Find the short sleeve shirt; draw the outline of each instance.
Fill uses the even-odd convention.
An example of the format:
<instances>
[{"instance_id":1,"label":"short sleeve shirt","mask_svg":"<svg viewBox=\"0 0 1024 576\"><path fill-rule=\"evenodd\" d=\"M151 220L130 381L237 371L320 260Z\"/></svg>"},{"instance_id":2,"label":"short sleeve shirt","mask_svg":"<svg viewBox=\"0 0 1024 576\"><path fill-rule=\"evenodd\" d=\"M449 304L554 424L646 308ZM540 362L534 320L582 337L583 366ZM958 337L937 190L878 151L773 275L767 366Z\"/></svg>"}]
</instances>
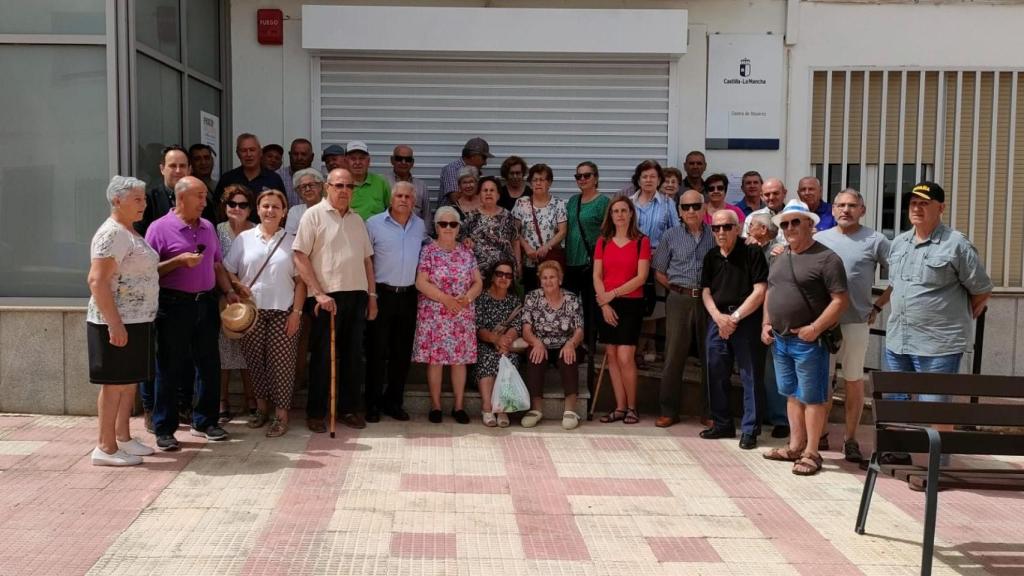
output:
<instances>
[{"instance_id":1,"label":"short sleeve shirt","mask_svg":"<svg viewBox=\"0 0 1024 576\"><path fill-rule=\"evenodd\" d=\"M603 281L605 290L610 291L626 283L637 275L640 260L650 260L651 256L650 241L645 235L636 240L631 240L623 246L618 246L613 240L602 238L598 240L595 250L594 261L602 260ZM643 298L643 289L640 287L628 294L621 296L627 298Z\"/></svg>"},{"instance_id":2,"label":"short sleeve shirt","mask_svg":"<svg viewBox=\"0 0 1024 576\"><path fill-rule=\"evenodd\" d=\"M376 174L367 173L366 180L354 189L350 208L361 216L364 221L387 210L390 202L390 186L384 178Z\"/></svg>"},{"instance_id":3,"label":"short sleeve shirt","mask_svg":"<svg viewBox=\"0 0 1024 576\"><path fill-rule=\"evenodd\" d=\"M808 249L798 254L788 251L778 256L769 271L766 306L773 329L778 333L787 334L792 329L802 327L816 320L831 302L831 294L847 292L847 281L844 267L840 257L821 243L814 242ZM811 307L806 302L802 293L807 297Z\"/></svg>"},{"instance_id":4,"label":"short sleeve shirt","mask_svg":"<svg viewBox=\"0 0 1024 576\"><path fill-rule=\"evenodd\" d=\"M838 226L815 234L814 238L838 254L844 263L849 290L850 305L841 317L840 324L865 323L871 311L872 303L871 291L874 281L876 266L887 271L890 242L884 235L870 228L862 226L850 234L844 234Z\"/></svg>"},{"instance_id":5,"label":"short sleeve shirt","mask_svg":"<svg viewBox=\"0 0 1024 576\"><path fill-rule=\"evenodd\" d=\"M202 251L203 257L199 265L192 268L181 266L161 276L160 287L192 293L205 292L213 289L215 284L215 264L219 263L222 257L218 235L215 228L208 220L200 218L196 227L187 224L173 210L151 224L146 233L146 240L159 256L161 263L184 253Z\"/></svg>"},{"instance_id":6,"label":"short sleeve shirt","mask_svg":"<svg viewBox=\"0 0 1024 576\"><path fill-rule=\"evenodd\" d=\"M667 275L670 283L687 288L695 288L700 286L705 255L716 246L713 234L708 224L702 224L702 230L699 236L694 236L686 226L675 227L665 232L659 245L653 256L652 268Z\"/></svg>"},{"instance_id":7,"label":"short sleeve shirt","mask_svg":"<svg viewBox=\"0 0 1024 576\"><path fill-rule=\"evenodd\" d=\"M147 323L154 320L157 312L159 295L158 255L142 237L126 229L109 217L98 229L91 242L90 254L92 259L112 258L117 264L117 270L110 280L110 288L114 298L114 302L123 324ZM95 298L90 297L87 309L87 322L104 325L108 323L95 303Z\"/></svg>"},{"instance_id":8,"label":"short sleeve shirt","mask_svg":"<svg viewBox=\"0 0 1024 576\"><path fill-rule=\"evenodd\" d=\"M566 247L567 262L568 266L584 266L588 264L593 253L598 238L605 213L610 202L609 198L604 195L599 195L586 202L582 202L582 195L578 194L570 198L567 204L567 234L565 243Z\"/></svg>"},{"instance_id":9,"label":"short sleeve shirt","mask_svg":"<svg viewBox=\"0 0 1024 576\"><path fill-rule=\"evenodd\" d=\"M563 347L572 337L576 329L583 328L583 313L579 299L571 292L562 291L562 302L560 308L554 309L550 306L541 289L536 289L526 295L523 311L522 320L523 325L530 325L533 332L549 350Z\"/></svg>"},{"instance_id":10,"label":"short sleeve shirt","mask_svg":"<svg viewBox=\"0 0 1024 576\"><path fill-rule=\"evenodd\" d=\"M518 199L512 212L513 216L521 223L520 229L522 236L530 246L535 249L547 242L555 235L559 224L567 221L566 202L559 198L551 197L545 207L537 208L532 204L532 197L523 196ZM526 258L529 266L534 267L538 264L534 259ZM538 226L542 237L538 237Z\"/></svg>"},{"instance_id":11,"label":"short sleeve shirt","mask_svg":"<svg viewBox=\"0 0 1024 576\"><path fill-rule=\"evenodd\" d=\"M234 241L224 263L227 269L238 276L242 283L248 286L255 278L257 279L250 289L258 309L289 311L294 303L295 277L297 273L294 267L292 255L292 244L295 237L281 228L270 238L265 238L258 226L240 233ZM267 261L266 268L259 272Z\"/></svg>"},{"instance_id":12,"label":"short sleeve shirt","mask_svg":"<svg viewBox=\"0 0 1024 576\"><path fill-rule=\"evenodd\" d=\"M325 292L354 291L368 291L368 282L363 261L374 254L363 219L350 208L343 216L325 199L310 208L303 215L292 247L293 251L302 252L309 257L318 282Z\"/></svg>"},{"instance_id":13,"label":"short sleeve shirt","mask_svg":"<svg viewBox=\"0 0 1024 576\"><path fill-rule=\"evenodd\" d=\"M727 257L723 255L717 246L705 255L703 265L701 287L710 289L711 296L717 308L722 311L731 306L740 306L753 291L754 285L767 282L768 267L761 248L755 245L748 245L737 239L737 243Z\"/></svg>"}]
</instances>

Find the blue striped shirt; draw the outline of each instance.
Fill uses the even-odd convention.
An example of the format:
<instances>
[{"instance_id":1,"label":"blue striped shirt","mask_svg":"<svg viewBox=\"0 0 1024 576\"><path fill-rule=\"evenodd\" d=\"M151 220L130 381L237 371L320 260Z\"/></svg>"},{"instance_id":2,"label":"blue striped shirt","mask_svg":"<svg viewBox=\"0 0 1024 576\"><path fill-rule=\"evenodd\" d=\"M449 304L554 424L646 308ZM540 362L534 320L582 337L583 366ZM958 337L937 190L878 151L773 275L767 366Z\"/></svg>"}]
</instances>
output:
<instances>
[{"instance_id":1,"label":"blue striped shirt","mask_svg":"<svg viewBox=\"0 0 1024 576\"><path fill-rule=\"evenodd\" d=\"M690 288L700 288L704 256L717 245L709 225L702 223L702 233L696 237L684 226L678 226L665 232L661 243L653 255L652 265L654 269L667 275L670 283Z\"/></svg>"},{"instance_id":2,"label":"blue striped shirt","mask_svg":"<svg viewBox=\"0 0 1024 576\"><path fill-rule=\"evenodd\" d=\"M642 233L649 237L652 249L657 248L662 234L668 229L679 226L679 220L676 214L673 200L660 192L656 192L651 202L644 206L639 203L641 192L638 191L630 197L636 207L637 215L637 225Z\"/></svg>"}]
</instances>

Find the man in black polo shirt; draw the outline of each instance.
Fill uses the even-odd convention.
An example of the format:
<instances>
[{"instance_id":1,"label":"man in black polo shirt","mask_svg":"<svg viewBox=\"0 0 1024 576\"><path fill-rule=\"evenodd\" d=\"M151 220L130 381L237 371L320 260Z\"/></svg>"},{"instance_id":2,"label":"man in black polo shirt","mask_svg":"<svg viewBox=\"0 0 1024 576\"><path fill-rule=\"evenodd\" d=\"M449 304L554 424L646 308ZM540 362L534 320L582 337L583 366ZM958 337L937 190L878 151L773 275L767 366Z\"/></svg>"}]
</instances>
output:
<instances>
[{"instance_id":1,"label":"man in black polo shirt","mask_svg":"<svg viewBox=\"0 0 1024 576\"><path fill-rule=\"evenodd\" d=\"M735 438L735 426L729 403L733 362L738 365L743 386L743 414L741 420L741 439L739 444L742 449L756 448L759 422L761 387L764 369L764 348L760 340L762 312L761 308L767 288L768 266L761 249L738 241L740 230L737 214L727 209L714 213L711 229L718 247L708 252L704 259L702 271L702 297L710 319L706 339L709 392L713 425L700 433L701 439Z\"/></svg>"},{"instance_id":2,"label":"man in black polo shirt","mask_svg":"<svg viewBox=\"0 0 1024 576\"><path fill-rule=\"evenodd\" d=\"M264 190L273 189L285 192L284 184L279 175L262 167L262 150L259 140L255 135L248 133L241 133L236 140L236 153L241 165L236 168L224 173L218 183L215 195L216 202L220 202L225 188L232 184L242 184L251 190L256 197ZM255 223L259 223L257 210L253 209L250 213L250 220Z\"/></svg>"}]
</instances>

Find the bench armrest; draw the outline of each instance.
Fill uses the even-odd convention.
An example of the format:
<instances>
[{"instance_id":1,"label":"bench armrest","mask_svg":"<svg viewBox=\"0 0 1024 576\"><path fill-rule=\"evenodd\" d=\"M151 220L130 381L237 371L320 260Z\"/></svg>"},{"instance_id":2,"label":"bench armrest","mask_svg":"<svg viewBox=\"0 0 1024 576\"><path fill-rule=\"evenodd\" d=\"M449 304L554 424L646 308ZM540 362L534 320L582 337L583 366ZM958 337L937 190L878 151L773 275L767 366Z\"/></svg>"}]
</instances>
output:
<instances>
[{"instance_id":1,"label":"bench armrest","mask_svg":"<svg viewBox=\"0 0 1024 576\"><path fill-rule=\"evenodd\" d=\"M941 452L941 437L938 430L930 427L907 424L893 424L881 423L876 425L876 429L882 429L916 431L923 432L927 435L929 443L929 469L938 469Z\"/></svg>"}]
</instances>

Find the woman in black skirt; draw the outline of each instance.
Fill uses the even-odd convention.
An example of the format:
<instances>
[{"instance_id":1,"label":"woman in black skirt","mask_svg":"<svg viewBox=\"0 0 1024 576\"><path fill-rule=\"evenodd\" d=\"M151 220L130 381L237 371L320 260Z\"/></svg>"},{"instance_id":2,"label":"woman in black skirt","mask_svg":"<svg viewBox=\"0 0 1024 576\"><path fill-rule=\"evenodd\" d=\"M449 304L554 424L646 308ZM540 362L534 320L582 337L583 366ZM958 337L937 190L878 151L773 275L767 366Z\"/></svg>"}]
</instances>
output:
<instances>
[{"instance_id":1,"label":"woman in black skirt","mask_svg":"<svg viewBox=\"0 0 1024 576\"><path fill-rule=\"evenodd\" d=\"M649 239L638 231L636 210L629 197L619 196L609 204L601 229L601 235L596 244L593 262L593 279L597 304L600 306L601 318L598 328L599 340L606 345L606 356L617 407L600 419L603 423L622 421L628 425L640 422L636 407L637 385L637 368L634 356L643 318L643 286L650 268L651 250Z\"/></svg>"},{"instance_id":2,"label":"woman in black skirt","mask_svg":"<svg viewBox=\"0 0 1024 576\"><path fill-rule=\"evenodd\" d=\"M105 194L111 207L111 215L97 230L91 242L91 263L88 280L91 295L87 312L87 338L90 381L101 386L98 401L99 441L91 456L93 465L120 466L140 464L143 456L153 454L153 449L130 436L129 423L137 383L153 377L155 364L153 330L159 295L158 255L134 229L133 224L141 219L146 206L145 182L131 177L113 176Z\"/></svg>"}]
</instances>

